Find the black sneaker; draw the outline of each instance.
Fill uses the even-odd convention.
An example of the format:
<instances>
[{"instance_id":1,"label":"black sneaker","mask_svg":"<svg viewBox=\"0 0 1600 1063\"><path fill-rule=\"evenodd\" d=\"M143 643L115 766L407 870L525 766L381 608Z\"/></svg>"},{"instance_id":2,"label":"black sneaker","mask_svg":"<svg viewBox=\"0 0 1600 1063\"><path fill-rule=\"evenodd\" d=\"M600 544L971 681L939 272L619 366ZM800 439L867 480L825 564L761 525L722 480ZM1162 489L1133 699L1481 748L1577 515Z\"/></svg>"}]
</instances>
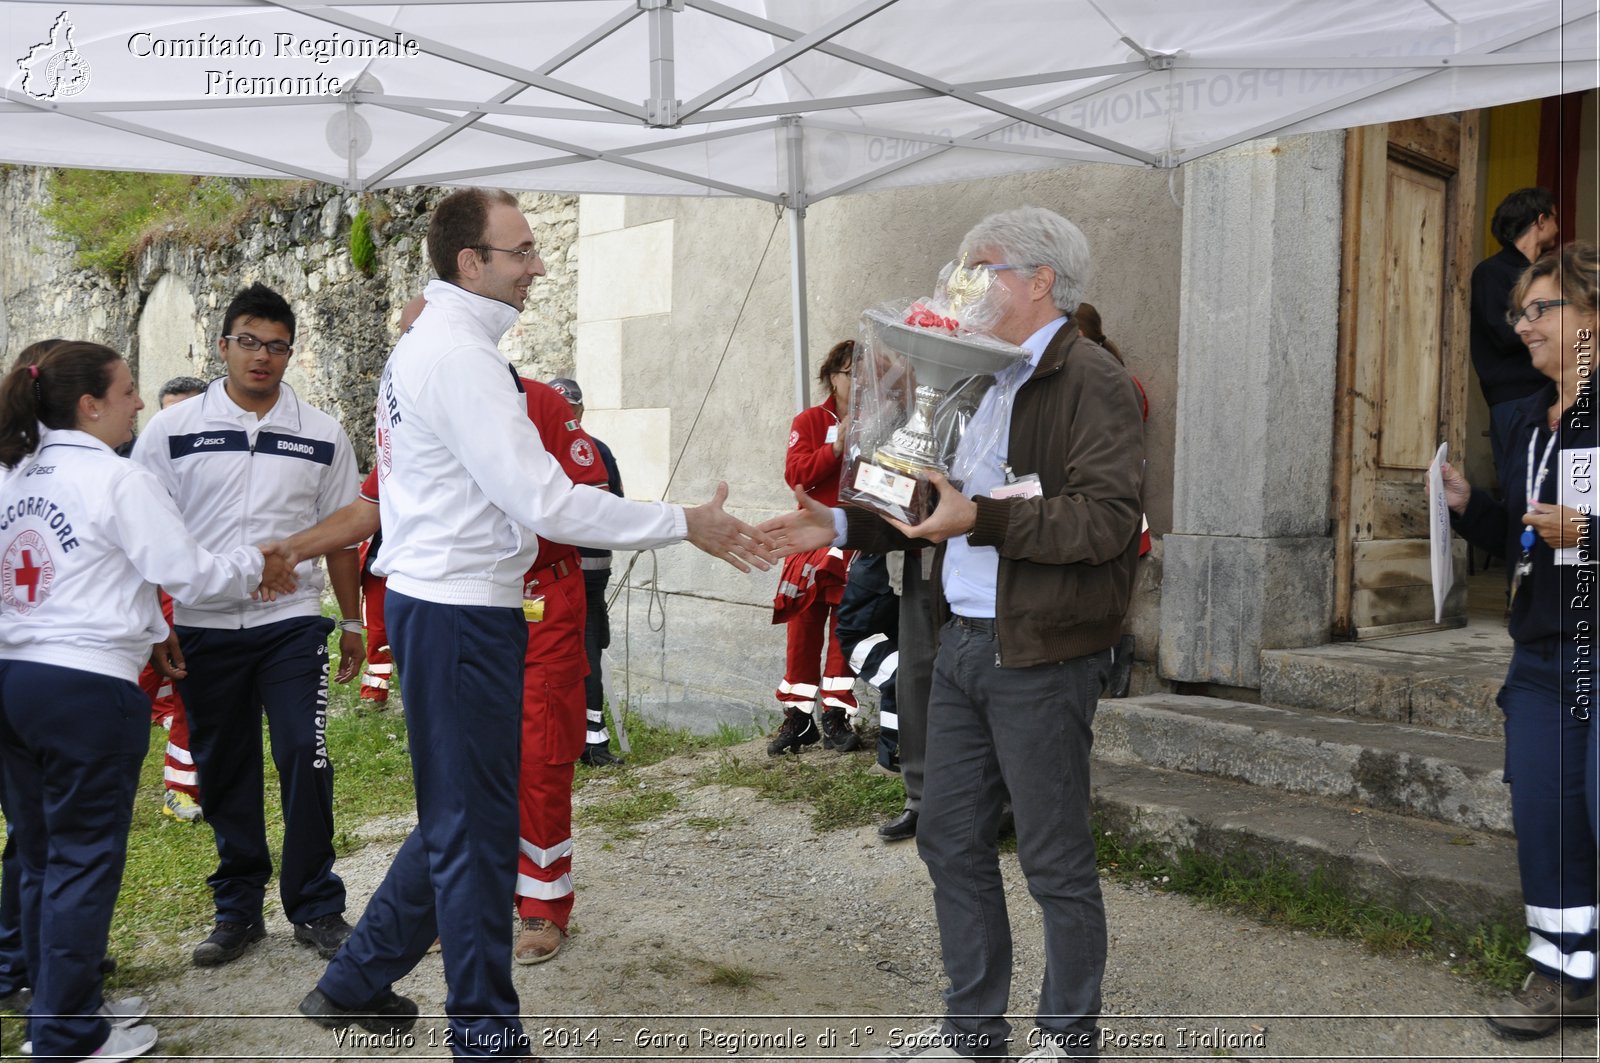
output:
<instances>
[{"instance_id":1,"label":"black sneaker","mask_svg":"<svg viewBox=\"0 0 1600 1063\"><path fill-rule=\"evenodd\" d=\"M788 751L799 753L804 746L814 744L822 737L810 712L793 708L785 710L786 715L784 721L767 746L768 756L779 756Z\"/></svg>"},{"instance_id":2,"label":"black sneaker","mask_svg":"<svg viewBox=\"0 0 1600 1063\"><path fill-rule=\"evenodd\" d=\"M822 715L821 724L824 748L841 752L852 752L862 748L861 740L847 720L845 710L840 708L826 710Z\"/></svg>"},{"instance_id":3,"label":"black sneaker","mask_svg":"<svg viewBox=\"0 0 1600 1063\"><path fill-rule=\"evenodd\" d=\"M375 1034L402 1034L412 1029L418 1017L418 1008L414 1001L394 993L392 989L386 990L376 998L361 1006L347 1009L334 1002L319 989L313 988L300 1003L298 1007L301 1014L323 1028L334 1029L355 1025Z\"/></svg>"},{"instance_id":4,"label":"black sneaker","mask_svg":"<svg viewBox=\"0 0 1600 1063\"><path fill-rule=\"evenodd\" d=\"M586 745L584 752L580 755L580 761L591 768L600 768L612 766L619 766L625 763L624 759L612 753L607 743L596 743Z\"/></svg>"},{"instance_id":5,"label":"black sneaker","mask_svg":"<svg viewBox=\"0 0 1600 1063\"><path fill-rule=\"evenodd\" d=\"M192 955L193 964L200 967L219 966L239 958L251 944L263 939L266 935L264 924L258 920L249 924L219 920L210 936L196 947Z\"/></svg>"},{"instance_id":6,"label":"black sneaker","mask_svg":"<svg viewBox=\"0 0 1600 1063\"><path fill-rule=\"evenodd\" d=\"M330 913L307 922L294 924L294 937L297 942L313 945L322 959L332 959L340 947L350 936L353 930L340 913Z\"/></svg>"}]
</instances>

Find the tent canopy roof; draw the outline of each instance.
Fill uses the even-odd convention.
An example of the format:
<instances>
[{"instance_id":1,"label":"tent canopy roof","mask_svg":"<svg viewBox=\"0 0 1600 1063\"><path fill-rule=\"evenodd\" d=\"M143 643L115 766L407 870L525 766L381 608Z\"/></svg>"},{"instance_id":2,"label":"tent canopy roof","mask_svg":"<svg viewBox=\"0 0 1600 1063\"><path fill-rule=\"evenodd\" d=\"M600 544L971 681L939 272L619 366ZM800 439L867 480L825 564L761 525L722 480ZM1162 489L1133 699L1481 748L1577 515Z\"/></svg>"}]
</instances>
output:
<instances>
[{"instance_id":1,"label":"tent canopy roof","mask_svg":"<svg viewBox=\"0 0 1600 1063\"><path fill-rule=\"evenodd\" d=\"M1597 15L1593 0L1198 0L1182 7L1154 0L505 0L408 2L279 0L17 0L0 4L10 70L0 107L0 159L31 164L315 179L357 189L421 183L490 183L522 190L751 197L796 206L841 193L968 179L1089 160L1168 168L1256 137L1353 126L1595 88Z\"/></svg>"}]
</instances>

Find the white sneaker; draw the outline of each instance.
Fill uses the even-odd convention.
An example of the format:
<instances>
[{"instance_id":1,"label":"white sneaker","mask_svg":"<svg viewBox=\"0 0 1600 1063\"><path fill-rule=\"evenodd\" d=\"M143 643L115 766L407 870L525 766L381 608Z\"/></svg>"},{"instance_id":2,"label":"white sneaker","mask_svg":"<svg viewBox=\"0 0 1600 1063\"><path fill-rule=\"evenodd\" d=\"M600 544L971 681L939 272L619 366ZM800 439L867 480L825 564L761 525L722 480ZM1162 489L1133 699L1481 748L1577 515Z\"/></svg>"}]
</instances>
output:
<instances>
[{"instance_id":1,"label":"white sneaker","mask_svg":"<svg viewBox=\"0 0 1600 1063\"><path fill-rule=\"evenodd\" d=\"M143 1024L126 1027L115 1027L111 1030L106 1042L92 1054L91 1058L113 1061L132 1059L143 1055L155 1046L159 1034L153 1025Z\"/></svg>"},{"instance_id":2,"label":"white sneaker","mask_svg":"<svg viewBox=\"0 0 1600 1063\"><path fill-rule=\"evenodd\" d=\"M148 1006L143 997L134 996L114 1001L104 1001L99 1013L108 1020L114 1030L132 1027L148 1015Z\"/></svg>"},{"instance_id":3,"label":"white sneaker","mask_svg":"<svg viewBox=\"0 0 1600 1063\"><path fill-rule=\"evenodd\" d=\"M148 1007L144 998L135 996L115 1001L104 1001L99 1013L111 1024L112 1038L119 1032L133 1027L148 1014ZM137 1051L125 1056L112 1058L128 1058L145 1053L155 1042L155 1028L147 1025L138 1028L150 1030L150 1042ZM33 1055L33 1045L30 1039L22 1043L20 1050L22 1055L29 1056ZM107 1045L111 1044L111 1037L108 1037Z\"/></svg>"},{"instance_id":4,"label":"white sneaker","mask_svg":"<svg viewBox=\"0 0 1600 1063\"><path fill-rule=\"evenodd\" d=\"M1019 1063L1025 1063L1025 1061L1044 1061L1071 1058L1066 1055L1064 1050L1052 1042L1047 1040L1037 1049L1020 1058Z\"/></svg>"},{"instance_id":5,"label":"white sneaker","mask_svg":"<svg viewBox=\"0 0 1600 1063\"><path fill-rule=\"evenodd\" d=\"M950 1046L943 1034L942 1023L935 1023L925 1028L904 1036L896 1047L883 1047L864 1053L863 1058L878 1060L887 1063L904 1059L962 1059L961 1055Z\"/></svg>"}]
</instances>

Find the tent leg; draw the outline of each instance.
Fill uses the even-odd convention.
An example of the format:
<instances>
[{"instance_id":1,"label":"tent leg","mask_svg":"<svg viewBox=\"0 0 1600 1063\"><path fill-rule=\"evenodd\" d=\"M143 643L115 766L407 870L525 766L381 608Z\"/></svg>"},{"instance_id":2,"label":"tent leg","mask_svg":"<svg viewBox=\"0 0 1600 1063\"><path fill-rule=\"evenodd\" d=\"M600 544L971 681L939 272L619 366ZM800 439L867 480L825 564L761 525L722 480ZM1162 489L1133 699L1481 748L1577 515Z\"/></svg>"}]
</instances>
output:
<instances>
[{"instance_id":1,"label":"tent leg","mask_svg":"<svg viewBox=\"0 0 1600 1063\"><path fill-rule=\"evenodd\" d=\"M793 326L795 407L797 413L809 406L808 321L804 211L790 208L788 214L791 260L791 305Z\"/></svg>"}]
</instances>

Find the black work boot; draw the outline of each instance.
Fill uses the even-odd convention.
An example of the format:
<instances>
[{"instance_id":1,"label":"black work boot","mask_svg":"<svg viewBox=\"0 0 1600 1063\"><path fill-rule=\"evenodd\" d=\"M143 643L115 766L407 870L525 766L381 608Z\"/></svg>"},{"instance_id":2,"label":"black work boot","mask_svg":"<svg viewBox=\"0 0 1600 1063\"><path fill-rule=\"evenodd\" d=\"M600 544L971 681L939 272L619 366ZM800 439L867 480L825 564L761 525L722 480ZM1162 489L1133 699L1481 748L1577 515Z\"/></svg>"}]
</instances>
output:
<instances>
[{"instance_id":1,"label":"black work boot","mask_svg":"<svg viewBox=\"0 0 1600 1063\"><path fill-rule=\"evenodd\" d=\"M861 740L847 720L845 710L841 708L834 708L825 711L821 718L824 748L841 752L849 752L858 750L862 747Z\"/></svg>"},{"instance_id":2,"label":"black work boot","mask_svg":"<svg viewBox=\"0 0 1600 1063\"><path fill-rule=\"evenodd\" d=\"M767 746L768 756L778 756L791 750L797 754L806 746L816 743L821 735L810 712L802 709L786 708L784 721Z\"/></svg>"}]
</instances>

